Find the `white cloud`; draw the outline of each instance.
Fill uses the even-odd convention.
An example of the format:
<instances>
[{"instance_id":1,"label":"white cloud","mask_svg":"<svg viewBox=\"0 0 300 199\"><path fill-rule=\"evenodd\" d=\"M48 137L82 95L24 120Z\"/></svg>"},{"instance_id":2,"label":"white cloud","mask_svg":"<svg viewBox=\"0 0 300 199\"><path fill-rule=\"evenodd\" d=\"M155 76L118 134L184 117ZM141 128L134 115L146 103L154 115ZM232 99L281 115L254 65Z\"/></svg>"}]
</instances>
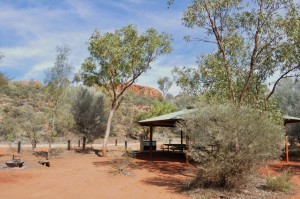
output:
<instances>
[{"instance_id":1,"label":"white cloud","mask_svg":"<svg viewBox=\"0 0 300 199\"><path fill-rule=\"evenodd\" d=\"M1 4L0 9L0 37L3 31L11 33L5 42L0 43L0 52L4 52L5 56L0 66L2 70L13 73L18 70L26 72L17 75L16 79L37 79L42 80L45 68L52 66L55 60L55 47L64 43L69 45L72 51L70 58L71 63L78 71L84 59L88 56L87 43L92 33L95 28L99 29L101 33L109 32L129 24L136 24L140 31L144 31L150 27L154 27L160 32L164 31L173 34L174 40L174 49L173 53L159 57L153 64L152 69L140 77L138 82L139 84L151 86L157 88L157 79L162 76L167 76L171 77L171 72L174 66L194 66L197 54L194 45L186 44L181 38L192 30L182 27L181 20L182 11L170 9L160 1L136 0L118 1L94 0L66 0L56 5L50 6L45 6L43 2L33 1L30 3L39 5L24 8L16 7L9 4ZM171 92L178 92L178 88L173 86ZM9 41L15 41L11 45Z\"/></svg>"}]
</instances>

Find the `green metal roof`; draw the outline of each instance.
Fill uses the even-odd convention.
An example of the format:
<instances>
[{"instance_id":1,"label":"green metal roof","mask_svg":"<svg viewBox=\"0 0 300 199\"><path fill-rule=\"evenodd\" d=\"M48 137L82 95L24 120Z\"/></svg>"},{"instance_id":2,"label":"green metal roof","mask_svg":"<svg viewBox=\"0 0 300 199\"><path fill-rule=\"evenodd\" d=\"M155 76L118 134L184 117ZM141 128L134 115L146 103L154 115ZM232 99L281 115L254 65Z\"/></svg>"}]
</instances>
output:
<instances>
[{"instance_id":1,"label":"green metal roof","mask_svg":"<svg viewBox=\"0 0 300 199\"><path fill-rule=\"evenodd\" d=\"M175 127L176 122L182 120L187 117L187 115L191 113L196 111L198 109L186 109L179 111L163 115L151 118L137 122L142 126L153 126L170 127Z\"/></svg>"},{"instance_id":2,"label":"green metal roof","mask_svg":"<svg viewBox=\"0 0 300 199\"><path fill-rule=\"evenodd\" d=\"M300 118L295 117L286 115L283 116L284 122L285 124L290 123L300 123Z\"/></svg>"}]
</instances>

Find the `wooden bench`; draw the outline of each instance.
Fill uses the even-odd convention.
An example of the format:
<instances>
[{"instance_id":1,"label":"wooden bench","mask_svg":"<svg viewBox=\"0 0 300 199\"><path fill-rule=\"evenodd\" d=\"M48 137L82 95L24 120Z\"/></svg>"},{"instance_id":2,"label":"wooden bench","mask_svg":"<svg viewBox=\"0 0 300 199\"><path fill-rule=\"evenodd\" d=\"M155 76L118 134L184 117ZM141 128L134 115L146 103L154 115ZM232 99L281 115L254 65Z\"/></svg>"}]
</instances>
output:
<instances>
[{"instance_id":1,"label":"wooden bench","mask_svg":"<svg viewBox=\"0 0 300 199\"><path fill-rule=\"evenodd\" d=\"M170 150L175 151L182 151L186 149L186 145L182 144L163 144L162 146L161 144L161 149L164 151L166 148L169 152Z\"/></svg>"},{"instance_id":2,"label":"wooden bench","mask_svg":"<svg viewBox=\"0 0 300 199\"><path fill-rule=\"evenodd\" d=\"M164 151L165 149L169 150L169 146L161 145L160 148L161 149Z\"/></svg>"}]
</instances>

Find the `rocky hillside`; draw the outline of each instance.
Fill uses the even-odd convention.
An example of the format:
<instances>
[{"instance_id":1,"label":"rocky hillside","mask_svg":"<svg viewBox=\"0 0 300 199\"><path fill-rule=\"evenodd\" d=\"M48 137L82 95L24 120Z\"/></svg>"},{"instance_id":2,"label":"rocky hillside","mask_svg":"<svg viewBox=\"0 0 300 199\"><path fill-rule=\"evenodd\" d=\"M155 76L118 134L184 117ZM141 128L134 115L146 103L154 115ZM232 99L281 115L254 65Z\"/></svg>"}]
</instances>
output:
<instances>
[{"instance_id":1,"label":"rocky hillside","mask_svg":"<svg viewBox=\"0 0 300 199\"><path fill-rule=\"evenodd\" d=\"M131 90L137 93L138 94L139 94L152 97L160 98L162 97L162 93L158 90L157 89L145 86L137 85L138 84L134 84L128 89Z\"/></svg>"},{"instance_id":2,"label":"rocky hillside","mask_svg":"<svg viewBox=\"0 0 300 199\"><path fill-rule=\"evenodd\" d=\"M22 137L28 139L26 135L26 130L22 124L28 121L34 122L37 127L31 130L36 131L38 139L42 142L47 141L47 135L51 130L51 128L45 128L51 126L51 103L49 100L50 96L47 93L45 87L42 83L35 81L31 81L29 82L13 82L0 88L0 141L8 140L13 141ZM133 85L126 93L122 104L116 113L113 120L113 135L123 137L127 136L132 137L137 137L138 134L142 132L142 128L136 124L136 117L141 113L147 111L154 100L161 99L162 95L157 89L137 85ZM63 137L72 134L74 131L71 111L70 109L72 99L66 99L66 103L60 108L60 116L57 120L58 128L58 137Z\"/></svg>"}]
</instances>

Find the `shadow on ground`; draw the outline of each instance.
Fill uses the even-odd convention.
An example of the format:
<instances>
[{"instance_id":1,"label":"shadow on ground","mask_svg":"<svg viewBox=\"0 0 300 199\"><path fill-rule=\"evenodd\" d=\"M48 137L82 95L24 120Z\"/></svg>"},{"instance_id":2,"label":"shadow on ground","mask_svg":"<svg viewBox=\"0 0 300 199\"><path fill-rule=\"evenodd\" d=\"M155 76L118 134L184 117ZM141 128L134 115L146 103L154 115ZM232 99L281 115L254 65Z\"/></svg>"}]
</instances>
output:
<instances>
[{"instance_id":1,"label":"shadow on ground","mask_svg":"<svg viewBox=\"0 0 300 199\"><path fill-rule=\"evenodd\" d=\"M48 156L48 152L46 151L34 151L33 154L35 157L41 157L46 158Z\"/></svg>"},{"instance_id":2,"label":"shadow on ground","mask_svg":"<svg viewBox=\"0 0 300 199\"><path fill-rule=\"evenodd\" d=\"M181 179L174 177L167 177L169 178L163 177L154 177L142 181L142 182L153 186L166 187L168 191L169 190L174 191L180 193L182 193L183 187L185 181L182 179Z\"/></svg>"},{"instance_id":3,"label":"shadow on ground","mask_svg":"<svg viewBox=\"0 0 300 199\"><path fill-rule=\"evenodd\" d=\"M103 157L99 154L103 151L97 149L89 148L85 148L87 149L82 150L84 149L75 149L75 152L81 154L89 154L93 153L99 157Z\"/></svg>"},{"instance_id":4,"label":"shadow on ground","mask_svg":"<svg viewBox=\"0 0 300 199\"><path fill-rule=\"evenodd\" d=\"M105 161L101 161L93 162L91 163L96 167L109 166L113 166L113 164L114 164L119 160L109 160Z\"/></svg>"},{"instance_id":5,"label":"shadow on ground","mask_svg":"<svg viewBox=\"0 0 300 199\"><path fill-rule=\"evenodd\" d=\"M289 170L293 172L294 175L300 175L300 162L296 162L290 161L290 162L283 165L284 164L276 165L271 165L270 168L276 171L281 172L285 170Z\"/></svg>"},{"instance_id":6,"label":"shadow on ground","mask_svg":"<svg viewBox=\"0 0 300 199\"><path fill-rule=\"evenodd\" d=\"M192 177L192 173L190 172L194 167L191 165L186 164L185 154L183 153L157 151L150 156L149 152L135 152L135 156L138 161L138 167L133 169L137 170L141 169L145 169L151 172L157 174L157 176L142 181L145 183L154 186L161 186L165 187L169 190L177 192L182 194L183 185Z\"/></svg>"}]
</instances>

